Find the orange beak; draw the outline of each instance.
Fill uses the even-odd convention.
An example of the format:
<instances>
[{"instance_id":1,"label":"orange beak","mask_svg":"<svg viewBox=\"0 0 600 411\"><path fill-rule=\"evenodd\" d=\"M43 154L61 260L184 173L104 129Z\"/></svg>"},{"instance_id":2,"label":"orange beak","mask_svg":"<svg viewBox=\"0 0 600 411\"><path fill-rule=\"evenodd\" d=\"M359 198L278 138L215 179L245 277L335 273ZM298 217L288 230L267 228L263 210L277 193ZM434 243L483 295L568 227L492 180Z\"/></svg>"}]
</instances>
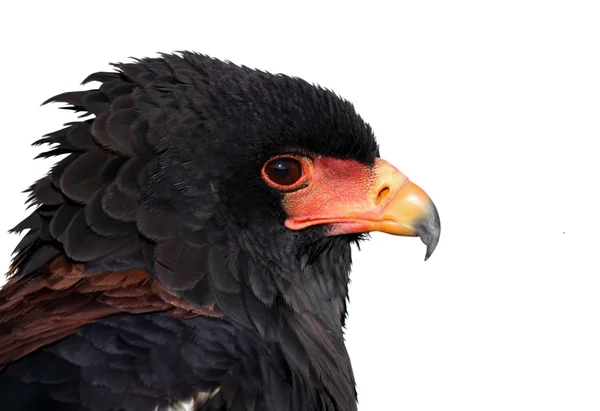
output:
<instances>
[{"instance_id":1,"label":"orange beak","mask_svg":"<svg viewBox=\"0 0 600 411\"><path fill-rule=\"evenodd\" d=\"M312 189L303 194L303 198L284 199L289 216L285 223L287 228L297 230L316 225L327 225L327 235L336 235L377 231L400 236L419 236L427 248L425 260L429 258L437 246L441 229L439 215L433 202L421 188L407 179L407 177L385 160L378 159L372 168L347 161L342 165L342 160L321 160L321 165L315 161L315 176Z\"/></svg>"}]
</instances>

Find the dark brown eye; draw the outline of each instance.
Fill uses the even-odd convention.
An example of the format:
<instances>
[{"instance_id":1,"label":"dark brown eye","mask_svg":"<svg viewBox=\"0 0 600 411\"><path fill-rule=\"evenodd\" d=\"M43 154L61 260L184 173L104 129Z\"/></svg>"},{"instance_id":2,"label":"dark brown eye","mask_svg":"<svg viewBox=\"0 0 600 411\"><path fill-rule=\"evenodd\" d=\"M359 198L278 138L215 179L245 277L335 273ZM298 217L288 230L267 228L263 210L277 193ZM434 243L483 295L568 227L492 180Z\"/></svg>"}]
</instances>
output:
<instances>
[{"instance_id":1,"label":"dark brown eye","mask_svg":"<svg viewBox=\"0 0 600 411\"><path fill-rule=\"evenodd\" d=\"M280 157L269 161L265 164L264 171L265 177L272 183L279 186L286 187L292 186L302 178L304 173L302 164L298 159L291 157Z\"/></svg>"}]
</instances>

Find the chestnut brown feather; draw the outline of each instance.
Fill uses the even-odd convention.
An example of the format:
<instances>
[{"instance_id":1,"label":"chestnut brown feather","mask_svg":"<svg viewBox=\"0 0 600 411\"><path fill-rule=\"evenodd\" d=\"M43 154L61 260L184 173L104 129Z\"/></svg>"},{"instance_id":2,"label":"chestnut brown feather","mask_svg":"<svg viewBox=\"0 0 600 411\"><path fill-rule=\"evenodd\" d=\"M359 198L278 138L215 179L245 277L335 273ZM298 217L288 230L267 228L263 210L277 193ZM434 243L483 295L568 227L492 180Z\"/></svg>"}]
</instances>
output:
<instances>
[{"instance_id":1,"label":"chestnut brown feather","mask_svg":"<svg viewBox=\"0 0 600 411\"><path fill-rule=\"evenodd\" d=\"M221 316L212 310L212 306L196 307L177 297L161 284L154 280L143 270L132 270L84 275L84 265L69 262L65 257L58 257L34 276L19 276L11 278L0 291L0 369L39 348L55 342L75 333L84 325L110 315L128 313L134 314L158 312L167 312L179 318L187 318L200 315L215 317Z\"/></svg>"}]
</instances>

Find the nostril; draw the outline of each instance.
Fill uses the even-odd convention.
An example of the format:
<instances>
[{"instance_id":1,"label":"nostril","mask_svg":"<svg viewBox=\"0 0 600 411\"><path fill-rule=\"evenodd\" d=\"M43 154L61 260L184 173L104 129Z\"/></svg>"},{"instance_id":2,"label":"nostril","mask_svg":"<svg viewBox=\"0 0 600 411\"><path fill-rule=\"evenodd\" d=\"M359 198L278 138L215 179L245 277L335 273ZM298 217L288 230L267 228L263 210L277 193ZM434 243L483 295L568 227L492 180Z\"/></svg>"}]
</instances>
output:
<instances>
[{"instance_id":1,"label":"nostril","mask_svg":"<svg viewBox=\"0 0 600 411\"><path fill-rule=\"evenodd\" d=\"M381 203L389 193L390 189L388 188L390 187L384 186L379 192L377 196L377 204Z\"/></svg>"}]
</instances>

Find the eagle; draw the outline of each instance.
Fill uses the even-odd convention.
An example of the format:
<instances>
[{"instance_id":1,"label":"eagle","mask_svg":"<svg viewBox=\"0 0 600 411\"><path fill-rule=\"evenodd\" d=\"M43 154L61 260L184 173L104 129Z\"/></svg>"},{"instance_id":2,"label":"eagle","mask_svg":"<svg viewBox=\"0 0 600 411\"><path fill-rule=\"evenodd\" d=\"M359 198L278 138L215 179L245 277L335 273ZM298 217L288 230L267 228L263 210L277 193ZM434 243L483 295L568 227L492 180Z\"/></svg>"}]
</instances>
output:
<instances>
[{"instance_id":1,"label":"eagle","mask_svg":"<svg viewBox=\"0 0 600 411\"><path fill-rule=\"evenodd\" d=\"M113 64L111 70L93 73L82 84L95 83L96 88L63 93L49 99L78 114L73 121L33 143L51 147L39 157L57 157L55 165L28 189L31 214L11 230L25 235L16 247L6 283L0 291L0 394L2 411L162 411L188 408L199 411L357 411L356 386L344 336L352 246L376 231L402 236L418 236L426 246L426 259L432 254L440 237L440 219L434 203L426 193L381 156L372 128L358 115L352 104L332 91L299 78L257 70L193 52L185 51Z\"/></svg>"}]
</instances>

